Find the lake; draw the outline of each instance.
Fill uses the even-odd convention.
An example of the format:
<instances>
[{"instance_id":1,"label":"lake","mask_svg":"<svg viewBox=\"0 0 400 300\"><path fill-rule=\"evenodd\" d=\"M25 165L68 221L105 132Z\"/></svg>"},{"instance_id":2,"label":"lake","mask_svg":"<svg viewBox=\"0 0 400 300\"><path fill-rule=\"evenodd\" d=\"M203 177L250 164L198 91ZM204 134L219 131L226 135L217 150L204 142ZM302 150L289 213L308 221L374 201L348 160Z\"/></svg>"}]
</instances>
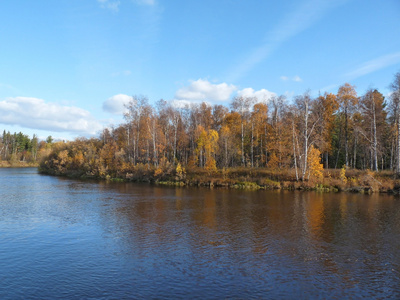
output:
<instances>
[{"instance_id":1,"label":"lake","mask_svg":"<svg viewBox=\"0 0 400 300\"><path fill-rule=\"evenodd\" d=\"M22 169L0 169L0 299L163 299L167 298L180 299L281 299L340 298L400 298L400 200L397 196L276 191L247 191L216 189L163 187L146 184L94 182L39 175L35 168Z\"/></svg>"}]
</instances>

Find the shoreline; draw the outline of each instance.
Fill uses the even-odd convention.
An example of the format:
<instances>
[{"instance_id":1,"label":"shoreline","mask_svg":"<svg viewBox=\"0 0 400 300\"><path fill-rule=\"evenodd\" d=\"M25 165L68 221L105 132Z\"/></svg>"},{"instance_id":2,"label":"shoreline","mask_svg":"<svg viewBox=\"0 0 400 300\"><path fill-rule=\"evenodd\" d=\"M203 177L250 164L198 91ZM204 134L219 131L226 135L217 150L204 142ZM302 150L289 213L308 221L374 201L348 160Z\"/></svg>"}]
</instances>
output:
<instances>
[{"instance_id":1,"label":"shoreline","mask_svg":"<svg viewBox=\"0 0 400 300\"><path fill-rule=\"evenodd\" d=\"M115 177L108 175L102 177L90 174L83 174L79 172L64 172L56 174L54 171L39 169L39 173L54 176L61 176L75 179L104 181L113 182L141 182L167 186L186 187L200 187L233 189L250 190L287 190L312 191L332 193L340 192L368 194L376 193L400 195L400 180L396 179L395 173L385 171L381 172L372 172L368 170L348 170L349 175L341 179L336 177L336 173L340 174L341 169L329 170L324 170L324 178L318 182L314 181L297 181L293 179L289 169L279 172L272 172L266 169L258 170L251 169L227 170L219 170L213 174L207 174L198 170L194 172L188 172L184 174L169 174L158 178L150 172L132 173L126 173L124 177L119 176Z\"/></svg>"},{"instance_id":2,"label":"shoreline","mask_svg":"<svg viewBox=\"0 0 400 300\"><path fill-rule=\"evenodd\" d=\"M39 163L30 163L21 161L15 162L4 161L0 161L0 168L37 168L39 167Z\"/></svg>"}]
</instances>

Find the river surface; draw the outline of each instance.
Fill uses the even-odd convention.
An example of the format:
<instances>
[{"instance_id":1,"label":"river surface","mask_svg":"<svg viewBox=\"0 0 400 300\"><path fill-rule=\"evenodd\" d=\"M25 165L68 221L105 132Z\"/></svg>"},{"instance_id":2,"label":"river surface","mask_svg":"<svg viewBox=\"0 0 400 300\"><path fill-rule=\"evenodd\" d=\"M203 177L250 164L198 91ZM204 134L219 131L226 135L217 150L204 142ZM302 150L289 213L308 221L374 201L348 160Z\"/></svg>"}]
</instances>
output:
<instances>
[{"instance_id":1,"label":"river surface","mask_svg":"<svg viewBox=\"0 0 400 300\"><path fill-rule=\"evenodd\" d=\"M230 298L237 299L400 298L400 199L389 195L329 194L302 192L245 191L197 188L171 188L144 184L92 182L40 175L36 169L0 169L0 299L223 299Z\"/></svg>"}]
</instances>

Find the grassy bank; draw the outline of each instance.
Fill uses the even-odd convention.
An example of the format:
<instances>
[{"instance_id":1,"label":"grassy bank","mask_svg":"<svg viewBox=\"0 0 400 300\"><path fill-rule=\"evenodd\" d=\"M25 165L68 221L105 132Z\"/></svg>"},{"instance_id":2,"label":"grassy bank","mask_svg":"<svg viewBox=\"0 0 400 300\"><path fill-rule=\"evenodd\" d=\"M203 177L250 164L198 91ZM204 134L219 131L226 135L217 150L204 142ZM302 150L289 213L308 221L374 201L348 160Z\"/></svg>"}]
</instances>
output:
<instances>
[{"instance_id":1,"label":"grassy bank","mask_svg":"<svg viewBox=\"0 0 400 300\"><path fill-rule=\"evenodd\" d=\"M7 161L0 161L0 168L18 168L33 167L37 167L40 165L37 163L30 163L23 161L13 161L15 162Z\"/></svg>"},{"instance_id":2,"label":"grassy bank","mask_svg":"<svg viewBox=\"0 0 400 300\"><path fill-rule=\"evenodd\" d=\"M179 166L157 167L142 164L132 165L126 165L122 168L112 170L108 169L103 170L90 168L91 169L61 167L55 168L50 164L43 163L39 168L40 172L52 175L58 175L76 178L88 178L115 181L149 182L162 185L179 186L203 186L213 188L226 188L256 190L260 189L307 190L326 192L341 192L339 191L362 193L387 193L400 194L400 181L392 171L373 172L369 170L333 169L323 170L321 178L303 181L297 179L294 169L280 170L273 170L266 168L226 168L217 170L213 172L208 172L201 168L192 168L187 170Z\"/></svg>"},{"instance_id":3,"label":"grassy bank","mask_svg":"<svg viewBox=\"0 0 400 300\"><path fill-rule=\"evenodd\" d=\"M179 176L166 181L159 180L155 182L159 184L187 186L198 186L219 187L254 190L261 189L305 190L311 190L325 192L338 192L342 191L360 193L387 193L400 194L400 181L394 173L386 171L378 172L372 172L368 170L354 170L332 169L323 171L323 177L318 180L313 180L301 181L296 179L296 175L294 170L283 170L273 171L266 169L234 168L220 170L212 174L199 170Z\"/></svg>"}]
</instances>

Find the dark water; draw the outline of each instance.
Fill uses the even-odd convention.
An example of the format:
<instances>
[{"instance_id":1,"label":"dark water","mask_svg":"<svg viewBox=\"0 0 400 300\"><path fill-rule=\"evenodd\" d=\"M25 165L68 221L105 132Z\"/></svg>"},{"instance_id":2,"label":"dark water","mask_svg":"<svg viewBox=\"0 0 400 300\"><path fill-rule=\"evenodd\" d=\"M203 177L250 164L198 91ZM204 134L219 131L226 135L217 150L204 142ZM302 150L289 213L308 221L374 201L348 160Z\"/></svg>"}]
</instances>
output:
<instances>
[{"instance_id":1,"label":"dark water","mask_svg":"<svg viewBox=\"0 0 400 300\"><path fill-rule=\"evenodd\" d=\"M400 200L393 196L276 192L259 191L255 192L173 188L131 184L92 183L39 175L35 169L0 169L0 299L135 299L190 298L211 299L238 298L245 299L376 298L400 298Z\"/></svg>"}]
</instances>

